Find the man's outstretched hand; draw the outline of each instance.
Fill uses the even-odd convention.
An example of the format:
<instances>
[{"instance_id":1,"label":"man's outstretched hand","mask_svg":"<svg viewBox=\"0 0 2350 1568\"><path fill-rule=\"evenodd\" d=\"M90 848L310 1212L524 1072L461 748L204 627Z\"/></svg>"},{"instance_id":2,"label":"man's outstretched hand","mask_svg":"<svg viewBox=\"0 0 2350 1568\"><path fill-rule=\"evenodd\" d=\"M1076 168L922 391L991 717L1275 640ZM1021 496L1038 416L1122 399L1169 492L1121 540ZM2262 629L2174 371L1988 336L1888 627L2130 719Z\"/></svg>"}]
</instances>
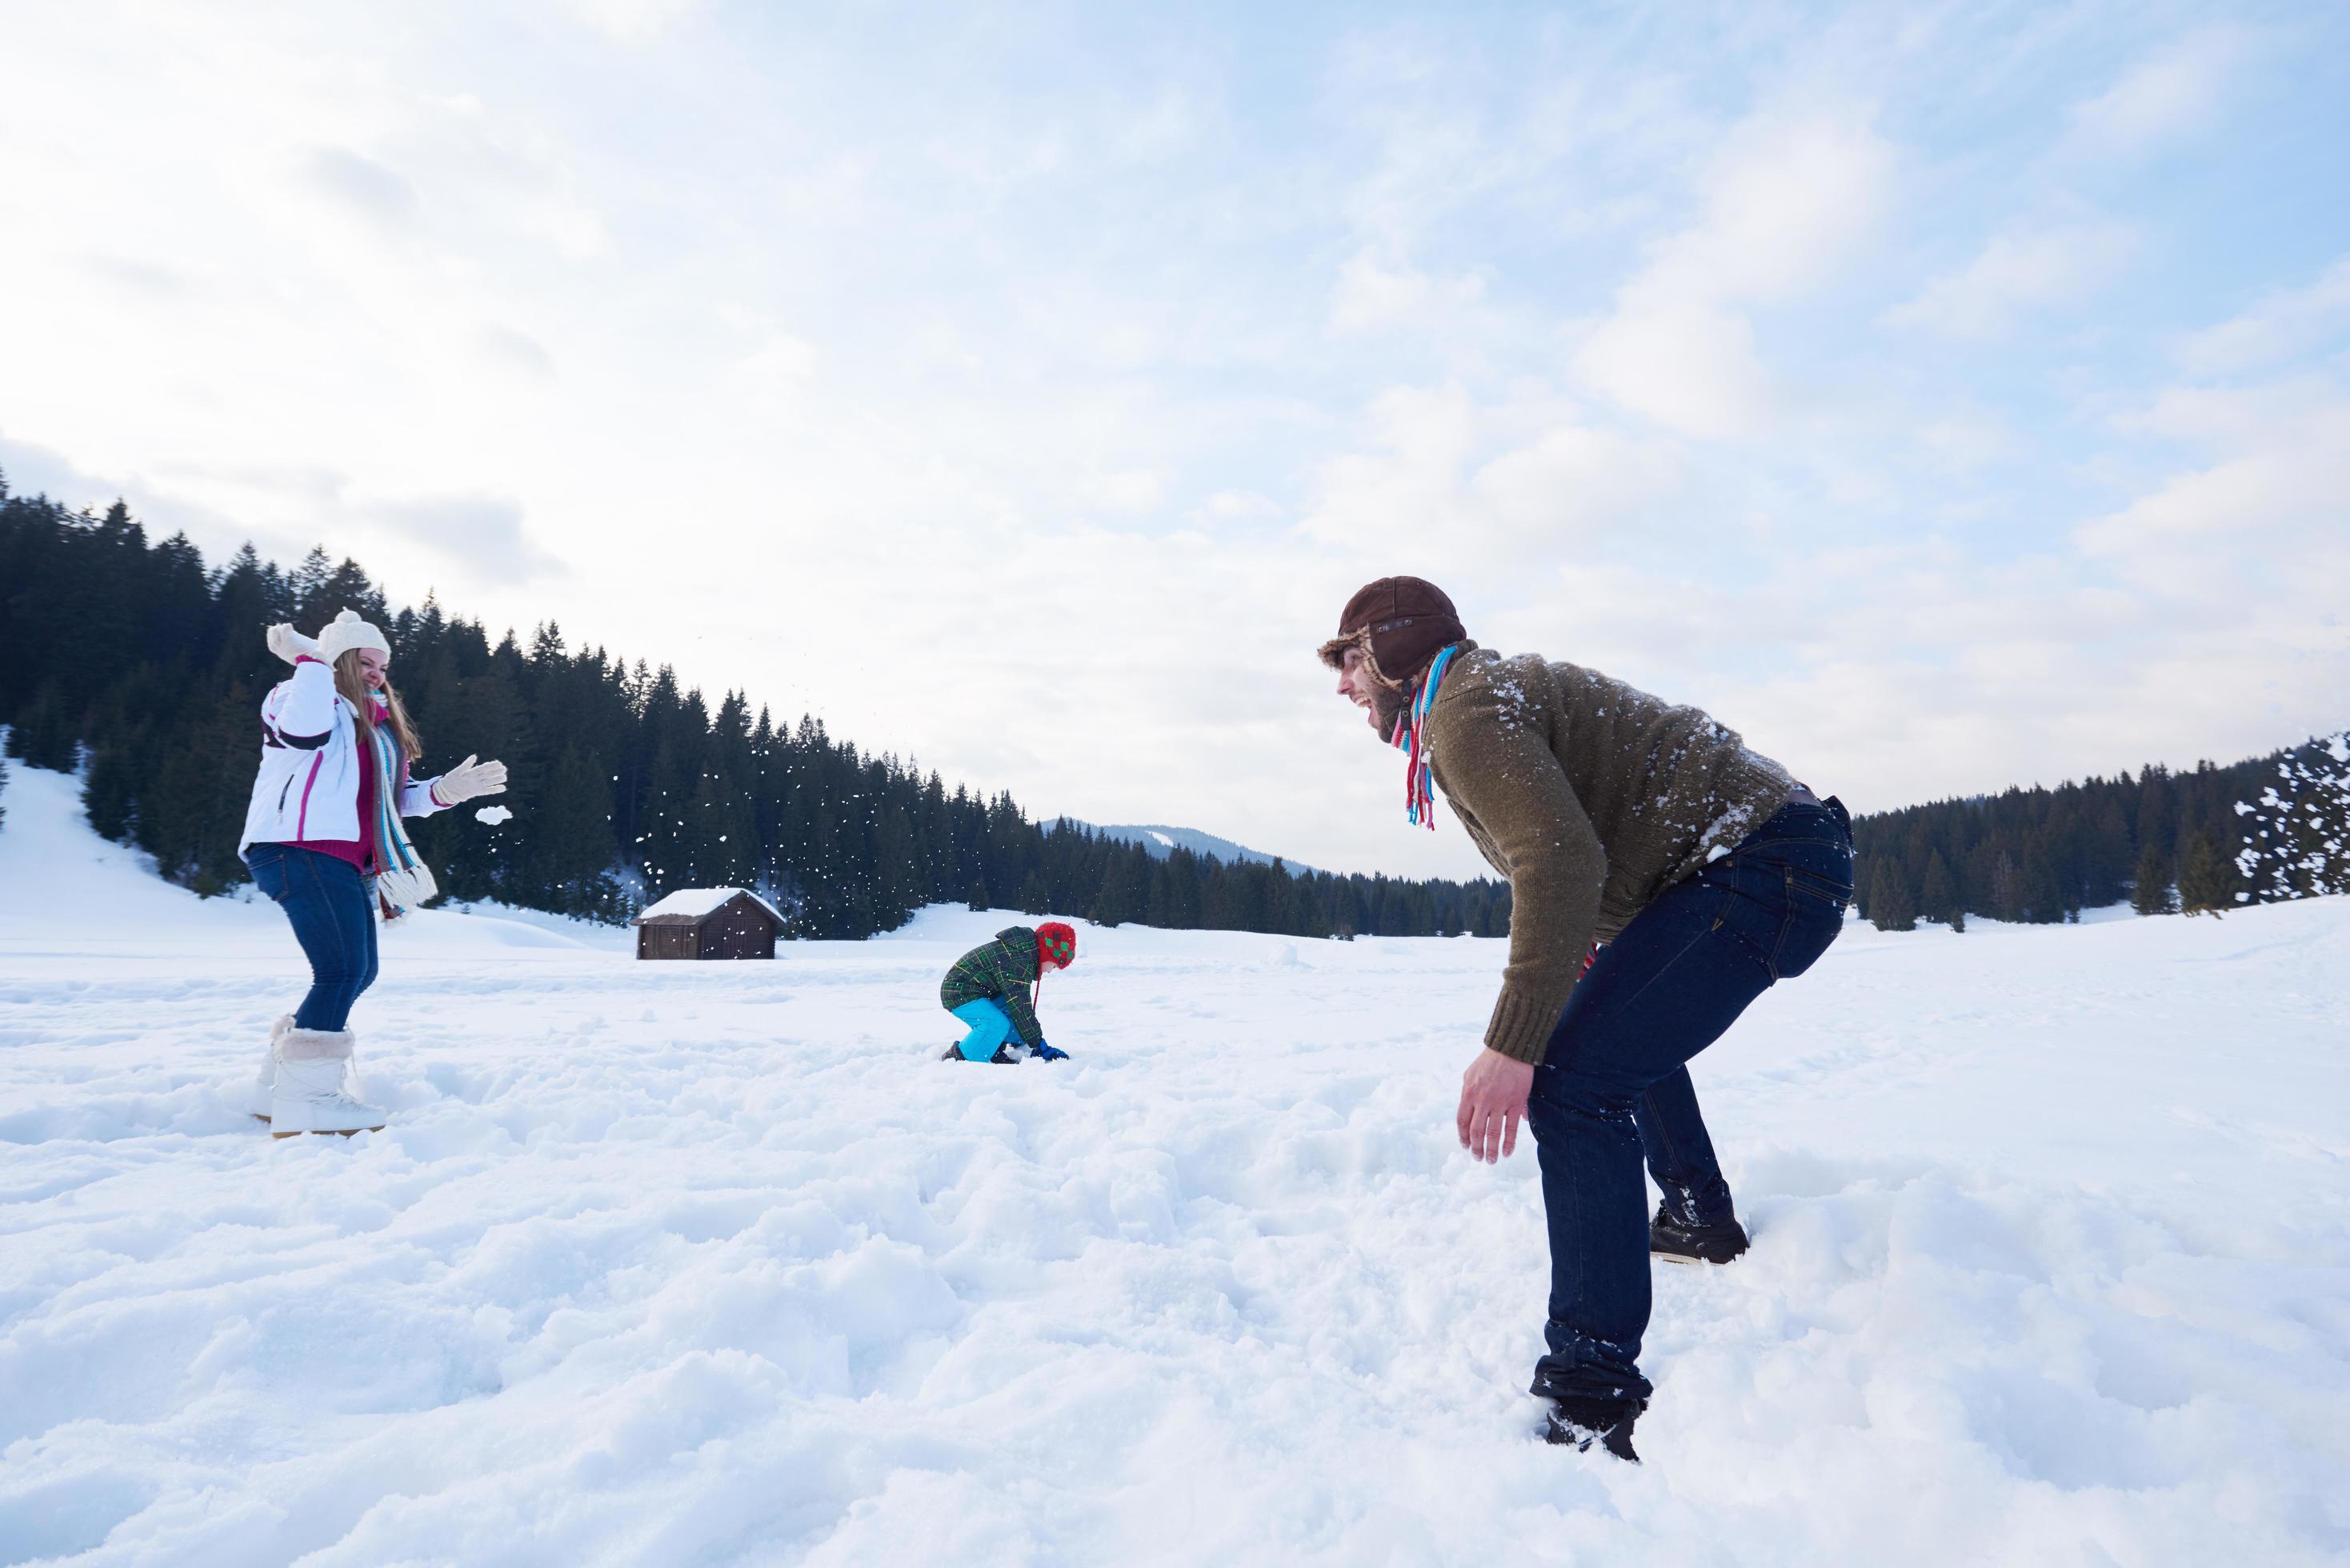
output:
<instances>
[{"instance_id":1,"label":"man's outstretched hand","mask_svg":"<svg viewBox=\"0 0 2350 1568\"><path fill-rule=\"evenodd\" d=\"M1461 1143L1474 1158L1490 1164L1513 1152L1520 1122L1524 1117L1534 1065L1502 1054L1488 1048L1481 1051L1465 1072L1456 1123Z\"/></svg>"}]
</instances>

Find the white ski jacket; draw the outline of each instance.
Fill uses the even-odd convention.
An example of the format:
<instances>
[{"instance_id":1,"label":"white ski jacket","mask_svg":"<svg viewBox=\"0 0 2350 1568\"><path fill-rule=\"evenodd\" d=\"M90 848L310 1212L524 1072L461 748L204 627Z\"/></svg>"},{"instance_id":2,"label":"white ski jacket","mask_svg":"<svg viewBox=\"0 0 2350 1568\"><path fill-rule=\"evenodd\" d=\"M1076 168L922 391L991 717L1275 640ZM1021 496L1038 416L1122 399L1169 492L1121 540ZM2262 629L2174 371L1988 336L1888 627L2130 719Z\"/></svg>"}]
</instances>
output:
<instances>
[{"instance_id":1,"label":"white ski jacket","mask_svg":"<svg viewBox=\"0 0 2350 1568\"><path fill-rule=\"evenodd\" d=\"M354 710L335 688L331 666L307 656L296 663L294 675L274 687L262 704L263 753L238 849L240 857L251 844L365 841L358 810L359 769ZM424 816L446 809L431 793L432 779L419 782L407 778L408 761L403 757L396 803L402 816Z\"/></svg>"}]
</instances>

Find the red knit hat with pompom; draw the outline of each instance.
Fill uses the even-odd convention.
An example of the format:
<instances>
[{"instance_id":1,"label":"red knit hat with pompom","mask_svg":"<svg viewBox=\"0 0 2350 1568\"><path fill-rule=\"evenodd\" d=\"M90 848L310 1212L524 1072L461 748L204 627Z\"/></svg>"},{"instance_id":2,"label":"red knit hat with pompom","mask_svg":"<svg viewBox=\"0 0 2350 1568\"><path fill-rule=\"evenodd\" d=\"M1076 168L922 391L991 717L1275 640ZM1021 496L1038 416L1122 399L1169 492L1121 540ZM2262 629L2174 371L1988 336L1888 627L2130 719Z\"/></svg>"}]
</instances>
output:
<instances>
[{"instance_id":1,"label":"red knit hat with pompom","mask_svg":"<svg viewBox=\"0 0 2350 1568\"><path fill-rule=\"evenodd\" d=\"M1056 968L1066 968L1076 956L1076 931L1066 922L1048 921L1036 928L1036 940L1040 964L1048 964Z\"/></svg>"}]
</instances>

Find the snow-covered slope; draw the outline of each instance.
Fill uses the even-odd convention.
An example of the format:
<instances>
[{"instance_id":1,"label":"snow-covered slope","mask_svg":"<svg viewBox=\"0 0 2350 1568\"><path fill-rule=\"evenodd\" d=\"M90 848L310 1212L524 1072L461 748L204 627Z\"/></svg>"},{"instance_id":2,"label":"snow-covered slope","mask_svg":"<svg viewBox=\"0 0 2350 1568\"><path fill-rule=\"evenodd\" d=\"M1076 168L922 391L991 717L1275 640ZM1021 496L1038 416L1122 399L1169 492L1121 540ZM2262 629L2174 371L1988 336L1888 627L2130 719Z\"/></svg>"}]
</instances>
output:
<instances>
[{"instance_id":1,"label":"snow-covered slope","mask_svg":"<svg viewBox=\"0 0 2350 1568\"><path fill-rule=\"evenodd\" d=\"M47 951L81 956L210 957L227 961L259 960L265 967L302 961L285 917L248 886L238 896L207 900L156 877L147 857L99 837L87 825L77 782L68 775L11 763L0 830L0 953L23 960ZM633 950L633 933L543 913L483 906L464 914L440 908L417 912L385 932L385 951L475 952Z\"/></svg>"},{"instance_id":2,"label":"snow-covered slope","mask_svg":"<svg viewBox=\"0 0 2350 1568\"><path fill-rule=\"evenodd\" d=\"M2350 901L2230 915L1889 938L1856 927L1814 975L1768 998L1695 1069L1757 1244L1728 1270L1659 1270L1639 1469L1544 1448L1522 1388L1537 1348L1545 1275L1532 1157L1474 1167L1452 1145L1451 1099L1502 963L1502 944L1085 929L1078 966L1045 983L1042 1016L1071 1063L1002 1069L931 1061L957 1030L935 1004L944 965L1006 919L941 909L868 944L786 944L775 963L653 964L515 922L446 914L396 937L357 1021L367 1075L392 1125L350 1141L261 1137L236 1101L268 1020L296 994L294 950L273 909L187 898L64 820L65 781L17 770L0 852L0 1556L113 1563L2281 1563L2337 1561L2349 1547L2350 1126Z\"/></svg>"}]
</instances>

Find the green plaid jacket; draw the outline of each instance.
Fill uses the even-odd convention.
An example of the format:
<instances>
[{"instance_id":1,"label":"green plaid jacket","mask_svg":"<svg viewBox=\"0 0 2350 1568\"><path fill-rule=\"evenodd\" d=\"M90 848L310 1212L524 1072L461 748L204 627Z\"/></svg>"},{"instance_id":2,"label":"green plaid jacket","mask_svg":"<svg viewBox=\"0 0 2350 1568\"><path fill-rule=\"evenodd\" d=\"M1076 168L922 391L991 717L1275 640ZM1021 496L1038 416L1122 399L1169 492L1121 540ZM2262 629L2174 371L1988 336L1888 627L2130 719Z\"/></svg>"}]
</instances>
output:
<instances>
[{"instance_id":1,"label":"green plaid jacket","mask_svg":"<svg viewBox=\"0 0 2350 1568\"><path fill-rule=\"evenodd\" d=\"M1039 961L1035 929L1014 925L998 932L994 940L965 953L949 971L941 986L941 1004L950 1011L975 1000L993 1000L1004 1007L1019 1040L1033 1045L1043 1037L1030 999L1030 989L1037 978Z\"/></svg>"}]
</instances>

